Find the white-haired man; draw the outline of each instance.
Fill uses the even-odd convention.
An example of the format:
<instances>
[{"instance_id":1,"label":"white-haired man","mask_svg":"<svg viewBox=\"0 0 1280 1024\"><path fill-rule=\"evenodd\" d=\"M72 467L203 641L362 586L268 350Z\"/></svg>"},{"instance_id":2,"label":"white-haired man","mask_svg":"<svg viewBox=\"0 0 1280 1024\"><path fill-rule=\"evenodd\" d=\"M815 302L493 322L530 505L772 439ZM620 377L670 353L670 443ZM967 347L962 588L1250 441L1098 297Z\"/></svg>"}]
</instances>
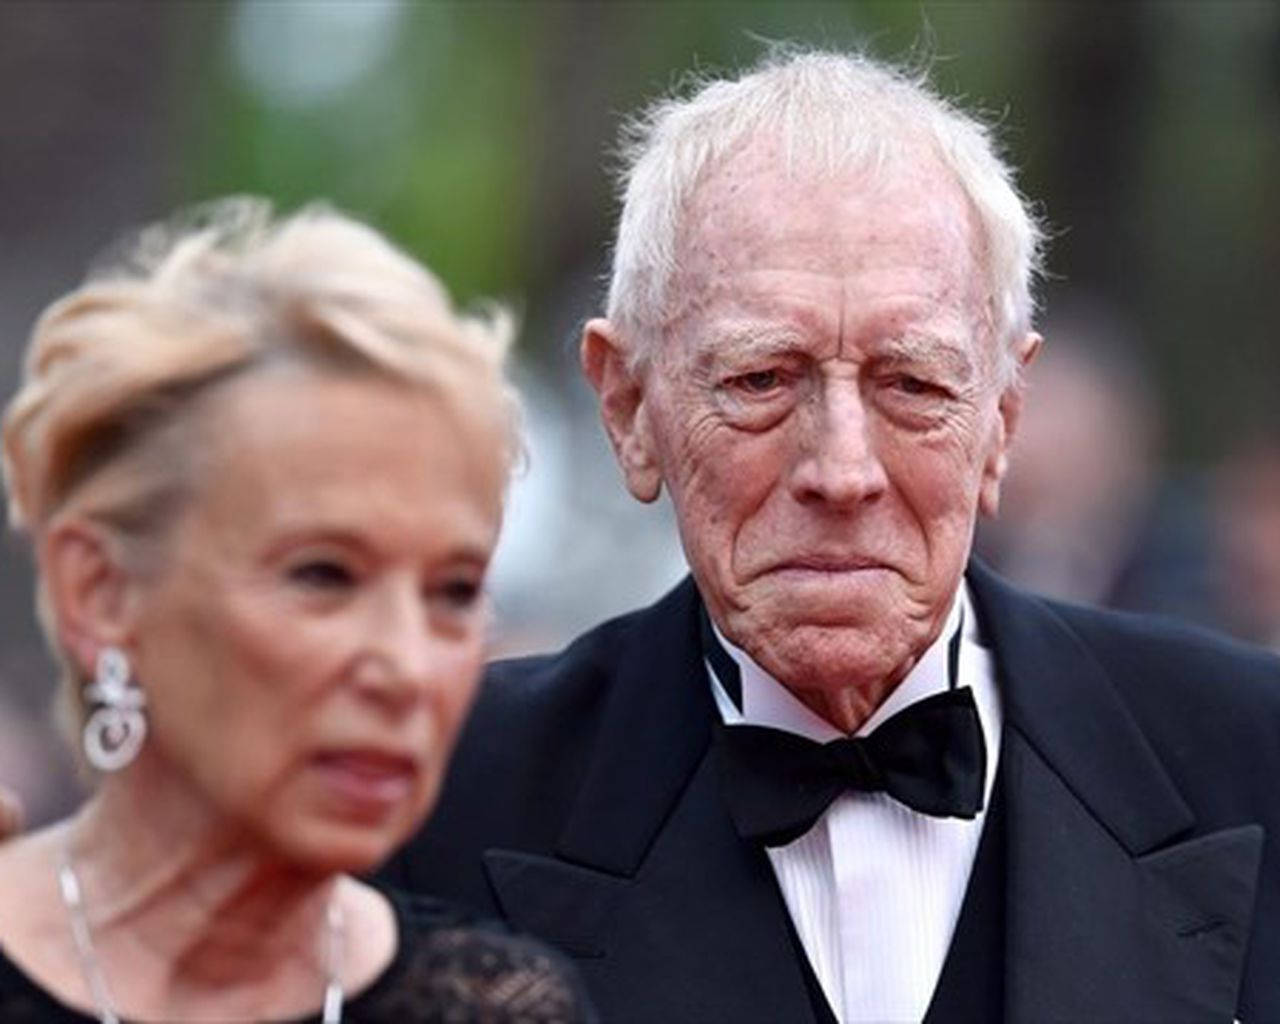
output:
<instances>
[{"instance_id":1,"label":"white-haired man","mask_svg":"<svg viewBox=\"0 0 1280 1024\"><path fill-rule=\"evenodd\" d=\"M645 502L669 491L692 576L655 606L594 629L558 655L495 665L461 748L439 812L392 869L404 883L484 904L574 953L607 1021L1280 1020L1280 664L1269 656L1146 621L1056 605L1016 592L969 559L975 516L995 512L1023 397L1021 377L1041 342L1029 324L1039 233L982 127L912 79L864 58L819 53L777 56L752 72L657 106L634 130L607 317L586 323L581 355L631 494Z\"/></svg>"}]
</instances>

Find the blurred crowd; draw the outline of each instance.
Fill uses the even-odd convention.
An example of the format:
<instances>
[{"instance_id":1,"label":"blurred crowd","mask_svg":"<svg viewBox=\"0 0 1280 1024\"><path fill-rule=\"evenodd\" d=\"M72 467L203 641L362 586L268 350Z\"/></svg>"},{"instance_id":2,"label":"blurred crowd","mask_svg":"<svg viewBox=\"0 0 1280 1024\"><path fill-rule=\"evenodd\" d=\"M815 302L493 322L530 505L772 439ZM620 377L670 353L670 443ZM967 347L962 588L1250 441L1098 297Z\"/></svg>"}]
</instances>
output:
<instances>
[{"instance_id":1,"label":"blurred crowd","mask_svg":"<svg viewBox=\"0 0 1280 1024\"><path fill-rule=\"evenodd\" d=\"M1028 379L1030 391L999 518L981 524L977 549L1002 573L1036 591L1075 602L1169 616L1229 633L1246 641L1280 650L1280 430L1262 424L1240 436L1216 465L1192 471L1170 464L1165 449L1169 415L1148 383L1152 373L1142 360L1140 342L1119 316L1099 302L1075 298L1052 308L1043 329L1047 342Z\"/></svg>"}]
</instances>

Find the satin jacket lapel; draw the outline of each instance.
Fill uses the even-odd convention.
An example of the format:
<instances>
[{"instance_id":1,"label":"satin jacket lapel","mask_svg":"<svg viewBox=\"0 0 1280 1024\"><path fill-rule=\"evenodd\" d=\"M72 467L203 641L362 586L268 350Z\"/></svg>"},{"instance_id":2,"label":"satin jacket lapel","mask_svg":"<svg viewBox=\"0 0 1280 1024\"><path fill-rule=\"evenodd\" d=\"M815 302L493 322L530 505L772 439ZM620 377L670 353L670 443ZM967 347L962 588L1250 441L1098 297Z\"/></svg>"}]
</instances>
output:
<instances>
[{"instance_id":1,"label":"satin jacket lapel","mask_svg":"<svg viewBox=\"0 0 1280 1024\"><path fill-rule=\"evenodd\" d=\"M1006 721L1001 757L1008 808L1008 850L1006 1007L1009 1020L1173 1021L1233 1019L1262 849L1262 829L1255 825L1195 836L1195 819L1101 667L1048 605L1019 594L977 565L968 574L978 612L999 666Z\"/></svg>"},{"instance_id":2,"label":"satin jacket lapel","mask_svg":"<svg viewBox=\"0 0 1280 1024\"><path fill-rule=\"evenodd\" d=\"M713 705L697 639L697 591L688 580L637 623L631 635L609 657L617 666L594 754L552 858L509 850L489 850L485 867L504 912L515 925L557 942L582 958L581 967L606 1019L629 1019L657 1012L666 1020L804 1021L813 1019L804 977L789 940L786 912L765 855L739 839L728 816L709 744Z\"/></svg>"}]
</instances>

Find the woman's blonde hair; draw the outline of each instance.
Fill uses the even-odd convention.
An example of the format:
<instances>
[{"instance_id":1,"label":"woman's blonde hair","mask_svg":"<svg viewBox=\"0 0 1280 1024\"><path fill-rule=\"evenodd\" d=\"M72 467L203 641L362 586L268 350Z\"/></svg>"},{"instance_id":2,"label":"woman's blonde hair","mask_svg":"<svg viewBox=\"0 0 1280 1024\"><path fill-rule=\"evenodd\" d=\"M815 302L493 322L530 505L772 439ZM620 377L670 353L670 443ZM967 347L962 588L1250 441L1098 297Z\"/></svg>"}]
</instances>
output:
<instances>
[{"instance_id":1,"label":"woman's blonde hair","mask_svg":"<svg viewBox=\"0 0 1280 1024\"><path fill-rule=\"evenodd\" d=\"M3 465L10 525L38 537L60 514L84 515L106 527L134 554L156 545L197 478L201 461L189 426L203 399L217 383L267 365L290 361L382 375L435 393L452 408L491 422L501 440L502 469L509 472L520 452L515 398L502 373L512 333L512 317L498 307L481 316L459 315L437 278L370 228L320 204L277 219L264 200L238 196L204 205L143 230L100 262L81 286L49 306L35 324L27 351L22 382L3 417ZM41 586L37 602L45 632L64 665L64 683L83 682L81 671L59 646ZM71 685L73 703L78 703L79 686Z\"/></svg>"}]
</instances>

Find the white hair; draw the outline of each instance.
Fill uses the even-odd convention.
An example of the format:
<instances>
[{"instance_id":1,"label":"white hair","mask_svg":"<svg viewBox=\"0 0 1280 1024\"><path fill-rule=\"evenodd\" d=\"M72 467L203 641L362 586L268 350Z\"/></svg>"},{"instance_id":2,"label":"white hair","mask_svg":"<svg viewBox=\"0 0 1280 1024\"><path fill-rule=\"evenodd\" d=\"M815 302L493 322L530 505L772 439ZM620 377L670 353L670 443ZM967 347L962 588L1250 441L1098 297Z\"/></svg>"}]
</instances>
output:
<instances>
[{"instance_id":1,"label":"white hair","mask_svg":"<svg viewBox=\"0 0 1280 1024\"><path fill-rule=\"evenodd\" d=\"M875 172L902 159L918 159L922 143L935 151L971 201L982 233L981 248L987 269L991 320L1003 353L1006 374L1013 372L1012 346L1030 329L1033 307L1032 282L1039 269L1043 234L1033 214L1017 190L1010 167L1000 158L990 128L935 93L923 73L913 74L862 55L775 47L757 67L736 78L699 79L683 94L660 99L623 127L619 181L622 197L606 314L619 327L633 363L646 359L674 314L678 291L673 286L681 271L678 241L684 215L701 180L753 139L767 138L778 144L788 166L836 170L852 167Z\"/></svg>"}]
</instances>

